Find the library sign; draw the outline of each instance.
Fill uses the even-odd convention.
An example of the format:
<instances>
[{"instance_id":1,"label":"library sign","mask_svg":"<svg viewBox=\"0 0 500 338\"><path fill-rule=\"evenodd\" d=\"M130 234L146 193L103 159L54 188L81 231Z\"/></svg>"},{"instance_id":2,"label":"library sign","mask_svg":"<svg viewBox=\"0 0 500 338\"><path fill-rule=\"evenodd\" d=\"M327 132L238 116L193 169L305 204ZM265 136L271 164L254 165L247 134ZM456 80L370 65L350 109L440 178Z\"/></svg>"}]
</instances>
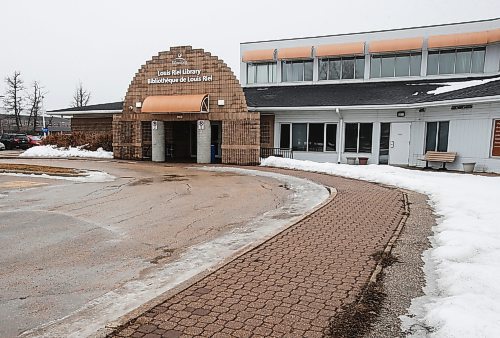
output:
<instances>
[{"instance_id":1,"label":"library sign","mask_svg":"<svg viewBox=\"0 0 500 338\"><path fill-rule=\"evenodd\" d=\"M148 79L147 80L148 85L155 84L171 84L182 83L205 82L213 82L213 75L209 74L207 75L202 75L202 71L199 69L194 69L186 68L183 69L158 70L156 76Z\"/></svg>"}]
</instances>

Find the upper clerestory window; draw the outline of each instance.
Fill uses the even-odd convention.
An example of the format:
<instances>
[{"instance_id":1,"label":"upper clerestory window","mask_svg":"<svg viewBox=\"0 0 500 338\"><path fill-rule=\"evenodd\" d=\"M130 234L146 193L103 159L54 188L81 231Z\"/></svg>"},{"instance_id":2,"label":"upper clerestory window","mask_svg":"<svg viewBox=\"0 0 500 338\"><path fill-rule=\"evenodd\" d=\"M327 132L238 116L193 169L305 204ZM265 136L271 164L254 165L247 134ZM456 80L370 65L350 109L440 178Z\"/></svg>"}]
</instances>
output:
<instances>
[{"instance_id":1,"label":"upper clerestory window","mask_svg":"<svg viewBox=\"0 0 500 338\"><path fill-rule=\"evenodd\" d=\"M479 73L484 73L485 47L478 47L476 48L467 48L453 49L433 50L429 51L427 66L427 75L448 74Z\"/></svg>"},{"instance_id":2,"label":"upper clerestory window","mask_svg":"<svg viewBox=\"0 0 500 338\"><path fill-rule=\"evenodd\" d=\"M370 78L391 77L420 76L421 64L421 52L411 52L407 53L373 55L371 57Z\"/></svg>"},{"instance_id":3,"label":"upper clerestory window","mask_svg":"<svg viewBox=\"0 0 500 338\"><path fill-rule=\"evenodd\" d=\"M301 60L299 61L282 61L282 82L310 81L314 80L313 79L313 60Z\"/></svg>"},{"instance_id":4,"label":"upper clerestory window","mask_svg":"<svg viewBox=\"0 0 500 338\"><path fill-rule=\"evenodd\" d=\"M365 60L363 56L357 57L343 57L335 58L319 59L319 80L328 80L351 79L364 79L364 64Z\"/></svg>"},{"instance_id":5,"label":"upper clerestory window","mask_svg":"<svg viewBox=\"0 0 500 338\"><path fill-rule=\"evenodd\" d=\"M266 62L262 63L247 63L247 83L249 84L272 83L276 82L276 62Z\"/></svg>"}]
</instances>

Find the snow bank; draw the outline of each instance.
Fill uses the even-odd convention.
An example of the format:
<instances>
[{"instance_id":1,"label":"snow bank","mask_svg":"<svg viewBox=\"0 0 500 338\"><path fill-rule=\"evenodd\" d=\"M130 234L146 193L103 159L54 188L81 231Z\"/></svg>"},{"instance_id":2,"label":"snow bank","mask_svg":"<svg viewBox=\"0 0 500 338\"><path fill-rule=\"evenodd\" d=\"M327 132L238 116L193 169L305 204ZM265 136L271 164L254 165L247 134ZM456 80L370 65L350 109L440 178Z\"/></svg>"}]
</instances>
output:
<instances>
[{"instance_id":1,"label":"snow bank","mask_svg":"<svg viewBox=\"0 0 500 338\"><path fill-rule=\"evenodd\" d=\"M449 92L467 88L488 83L489 82L500 80L500 78L496 78L480 80L476 80L462 81L455 82L439 83L439 85L443 85L444 86L431 91L428 91L427 94L433 94L435 95Z\"/></svg>"},{"instance_id":2,"label":"snow bank","mask_svg":"<svg viewBox=\"0 0 500 338\"><path fill-rule=\"evenodd\" d=\"M60 158L76 157L85 158L105 158L109 159L113 158L113 152L104 151L101 147L95 151L91 151L83 149L83 145L82 147L56 148L58 147L54 145L46 145L44 146L37 146L30 148L18 156L23 157L46 157L53 158L51 157Z\"/></svg>"},{"instance_id":3,"label":"snow bank","mask_svg":"<svg viewBox=\"0 0 500 338\"><path fill-rule=\"evenodd\" d=\"M112 182L117 178L105 172L95 171L82 171L82 176L62 176L42 174L33 174L11 173L0 173L0 175L4 176L27 177L43 178L47 179L62 180L71 181L81 183L95 183Z\"/></svg>"},{"instance_id":4,"label":"snow bank","mask_svg":"<svg viewBox=\"0 0 500 338\"><path fill-rule=\"evenodd\" d=\"M432 337L497 337L500 331L500 209L498 205L498 193L500 189L500 177L492 177L436 172L426 172L379 165L355 166L350 165L312 162L271 157L264 160L261 165L325 173L391 185L429 195L430 203L439 218L431 239L432 247L424 256L427 285L424 291L426 295L413 300L410 312L415 317L410 319L433 330L426 335ZM422 332L414 334L420 336Z\"/></svg>"}]
</instances>

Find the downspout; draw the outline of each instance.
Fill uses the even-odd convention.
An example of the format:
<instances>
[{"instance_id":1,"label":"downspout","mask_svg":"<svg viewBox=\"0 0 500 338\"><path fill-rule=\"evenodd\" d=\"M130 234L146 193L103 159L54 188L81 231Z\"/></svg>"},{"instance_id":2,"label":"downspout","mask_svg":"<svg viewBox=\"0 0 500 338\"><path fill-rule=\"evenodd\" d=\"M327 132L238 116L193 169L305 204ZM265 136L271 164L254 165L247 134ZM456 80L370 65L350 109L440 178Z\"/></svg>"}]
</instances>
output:
<instances>
[{"instance_id":1,"label":"downspout","mask_svg":"<svg viewBox=\"0 0 500 338\"><path fill-rule=\"evenodd\" d=\"M344 123L343 116L340 112L340 109L336 107L335 111L337 114L339 118L339 135L338 154L338 159L337 163L339 164L341 163L343 144L343 125Z\"/></svg>"}]
</instances>

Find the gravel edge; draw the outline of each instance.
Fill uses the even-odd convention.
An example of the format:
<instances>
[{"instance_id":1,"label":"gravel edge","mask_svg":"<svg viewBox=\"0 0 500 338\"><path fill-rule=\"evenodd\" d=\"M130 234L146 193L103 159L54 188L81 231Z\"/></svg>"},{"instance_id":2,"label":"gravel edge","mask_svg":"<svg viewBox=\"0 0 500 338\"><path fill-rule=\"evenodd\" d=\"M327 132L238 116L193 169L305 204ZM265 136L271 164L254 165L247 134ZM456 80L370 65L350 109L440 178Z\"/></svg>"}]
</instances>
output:
<instances>
[{"instance_id":1,"label":"gravel edge","mask_svg":"<svg viewBox=\"0 0 500 338\"><path fill-rule=\"evenodd\" d=\"M381 307L379 316L372 326L370 332L364 335L365 338L394 337L406 337L406 333L402 331L399 316L407 314L412 299L423 295L423 288L425 284L425 278L423 270L424 263L422 259L422 253L430 247L429 237L432 236L432 228L436 223L433 211L427 203L428 199L426 195L420 194L410 191L405 191L408 197L410 214L402 231L392 250L392 255L398 260L391 265L383 269L382 282L383 291L386 295Z\"/></svg>"}]
</instances>

